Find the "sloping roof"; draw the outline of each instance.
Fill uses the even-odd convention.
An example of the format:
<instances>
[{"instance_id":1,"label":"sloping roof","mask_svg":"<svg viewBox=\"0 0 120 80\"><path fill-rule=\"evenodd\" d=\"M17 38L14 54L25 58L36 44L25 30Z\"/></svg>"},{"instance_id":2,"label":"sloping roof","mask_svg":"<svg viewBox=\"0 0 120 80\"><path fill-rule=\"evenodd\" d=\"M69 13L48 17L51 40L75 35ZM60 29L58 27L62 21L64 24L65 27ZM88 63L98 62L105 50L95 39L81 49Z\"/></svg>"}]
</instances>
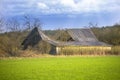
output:
<instances>
[{"instance_id":1,"label":"sloping roof","mask_svg":"<svg viewBox=\"0 0 120 80\"><path fill-rule=\"evenodd\" d=\"M65 42L56 41L52 39L51 39L47 36L40 30L39 29L39 33L44 41L45 41L56 46L71 46L69 45L78 46L111 46L103 42L98 41L97 39L90 29L69 29L68 32L75 41Z\"/></svg>"},{"instance_id":2,"label":"sloping roof","mask_svg":"<svg viewBox=\"0 0 120 80\"><path fill-rule=\"evenodd\" d=\"M90 29L71 29L67 30L69 34L69 36L70 34L72 38L76 41L93 41L91 42L96 41L98 41L94 34L93 33Z\"/></svg>"},{"instance_id":3,"label":"sloping roof","mask_svg":"<svg viewBox=\"0 0 120 80\"><path fill-rule=\"evenodd\" d=\"M43 33L42 30L37 29L39 28L34 28L31 32L26 38L23 42L22 45L23 43L23 45L27 43L28 44L30 40L28 40L35 37L32 37L36 35L32 35L36 33L38 35L39 39L37 40L43 40L55 46L111 46L107 44L102 42L98 41L95 36L92 32L93 31L91 31L88 29L69 29L68 32L70 35L75 41L71 41L67 42L57 41L50 38Z\"/></svg>"}]
</instances>

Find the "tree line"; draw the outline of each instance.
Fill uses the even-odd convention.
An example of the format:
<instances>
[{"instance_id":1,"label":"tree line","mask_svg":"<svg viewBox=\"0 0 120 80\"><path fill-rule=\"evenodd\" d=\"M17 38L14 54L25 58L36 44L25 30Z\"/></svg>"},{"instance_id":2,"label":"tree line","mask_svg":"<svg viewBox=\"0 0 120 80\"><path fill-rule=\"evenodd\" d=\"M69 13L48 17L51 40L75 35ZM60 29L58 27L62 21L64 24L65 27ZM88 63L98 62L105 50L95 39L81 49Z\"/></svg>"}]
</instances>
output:
<instances>
[{"instance_id":1,"label":"tree line","mask_svg":"<svg viewBox=\"0 0 120 80\"><path fill-rule=\"evenodd\" d=\"M112 26L105 26L100 28L98 27L93 27L91 28L94 33L98 39L99 40L107 43L112 45L119 46L120 44L120 24L116 24Z\"/></svg>"},{"instance_id":2,"label":"tree line","mask_svg":"<svg viewBox=\"0 0 120 80\"><path fill-rule=\"evenodd\" d=\"M40 19L36 18L32 18L29 16L23 16L23 19L21 23L20 20L15 18L8 19L8 20L1 17L0 18L0 56L18 56L20 55L20 51L22 50L21 42L22 44L22 42L33 28L35 27L39 27L41 30L41 24ZM99 40L103 42L105 42L114 46L119 46L120 44L120 24L114 24L116 25L109 26L97 27L97 25L92 25L90 28L94 33L98 39ZM56 30L46 30L43 32L53 39L61 41L67 41L68 39L72 41L72 40L68 34L65 29L60 29ZM39 45L37 47L38 51L42 51L42 53L44 53L48 51L50 50L46 50L45 51L46 46L48 49L50 49L50 46L49 45L43 46L41 42L40 44L40 48ZM32 50L32 48L28 48L31 50ZM42 49L43 49L45 50L41 50ZM35 48L34 50L36 50ZM42 46L44 47L41 47Z\"/></svg>"}]
</instances>

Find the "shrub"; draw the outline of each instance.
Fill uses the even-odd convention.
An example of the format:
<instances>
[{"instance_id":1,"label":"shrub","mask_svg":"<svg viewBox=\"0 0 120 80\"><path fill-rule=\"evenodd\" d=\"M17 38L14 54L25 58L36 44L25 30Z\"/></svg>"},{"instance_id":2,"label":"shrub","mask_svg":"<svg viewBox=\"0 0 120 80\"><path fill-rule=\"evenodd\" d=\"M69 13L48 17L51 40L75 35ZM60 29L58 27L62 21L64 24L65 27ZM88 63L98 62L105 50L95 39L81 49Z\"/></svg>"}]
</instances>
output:
<instances>
[{"instance_id":1,"label":"shrub","mask_svg":"<svg viewBox=\"0 0 120 80\"><path fill-rule=\"evenodd\" d=\"M6 53L10 56L18 56L19 54L19 48L18 44L17 39L13 38L10 38L6 36L2 36L1 38L0 36L0 50L1 52L6 54Z\"/></svg>"},{"instance_id":2,"label":"shrub","mask_svg":"<svg viewBox=\"0 0 120 80\"><path fill-rule=\"evenodd\" d=\"M40 41L39 43L34 46L28 46L28 50L38 51L39 53L44 54L49 53L51 49L51 45L48 43L44 41Z\"/></svg>"}]
</instances>

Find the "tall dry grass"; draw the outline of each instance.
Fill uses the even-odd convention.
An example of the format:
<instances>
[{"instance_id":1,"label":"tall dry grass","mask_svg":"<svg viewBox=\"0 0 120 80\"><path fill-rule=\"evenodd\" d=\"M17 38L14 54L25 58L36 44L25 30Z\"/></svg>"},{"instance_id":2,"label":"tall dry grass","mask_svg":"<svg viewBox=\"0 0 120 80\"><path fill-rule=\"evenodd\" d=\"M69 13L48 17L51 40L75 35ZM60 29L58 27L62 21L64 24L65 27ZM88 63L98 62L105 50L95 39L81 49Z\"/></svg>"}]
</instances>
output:
<instances>
[{"instance_id":1,"label":"tall dry grass","mask_svg":"<svg viewBox=\"0 0 120 80\"><path fill-rule=\"evenodd\" d=\"M62 47L58 47L57 50L58 54L61 55L105 55L110 54L111 48L112 47L98 46L66 46Z\"/></svg>"},{"instance_id":2,"label":"tall dry grass","mask_svg":"<svg viewBox=\"0 0 120 80\"><path fill-rule=\"evenodd\" d=\"M113 46L111 50L111 54L114 55L120 55L120 46Z\"/></svg>"}]
</instances>

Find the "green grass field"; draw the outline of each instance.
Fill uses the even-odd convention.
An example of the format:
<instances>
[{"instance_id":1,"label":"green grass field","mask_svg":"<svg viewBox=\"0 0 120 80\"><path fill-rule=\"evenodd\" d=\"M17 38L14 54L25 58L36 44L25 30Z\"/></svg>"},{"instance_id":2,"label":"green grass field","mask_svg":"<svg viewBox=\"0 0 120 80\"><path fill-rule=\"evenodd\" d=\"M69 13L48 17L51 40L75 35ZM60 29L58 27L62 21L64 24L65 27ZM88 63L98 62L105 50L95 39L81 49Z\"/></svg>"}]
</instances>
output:
<instances>
[{"instance_id":1,"label":"green grass field","mask_svg":"<svg viewBox=\"0 0 120 80\"><path fill-rule=\"evenodd\" d=\"M0 80L120 80L120 56L101 56L99 57L54 57L30 58L22 58L4 59L0 59Z\"/></svg>"}]
</instances>

